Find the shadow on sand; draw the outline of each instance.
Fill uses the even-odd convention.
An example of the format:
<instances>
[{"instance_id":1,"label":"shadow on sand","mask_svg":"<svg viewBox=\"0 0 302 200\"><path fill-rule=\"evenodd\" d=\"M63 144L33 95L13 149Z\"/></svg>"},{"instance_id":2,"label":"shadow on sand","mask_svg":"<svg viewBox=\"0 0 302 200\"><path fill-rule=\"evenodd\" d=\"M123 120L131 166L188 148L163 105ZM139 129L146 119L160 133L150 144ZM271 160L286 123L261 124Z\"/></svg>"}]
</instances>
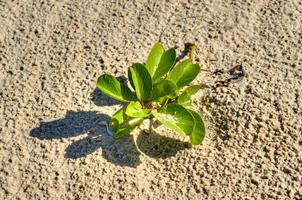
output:
<instances>
[{"instance_id":1,"label":"shadow on sand","mask_svg":"<svg viewBox=\"0 0 302 200\"><path fill-rule=\"evenodd\" d=\"M133 136L126 136L118 140L116 140L106 134L106 128L99 122L110 120L109 116L104 114L100 114L90 111L81 111L77 112L71 111L67 111L65 118L41 123L40 126L31 130L30 135L35 138L49 140L73 137L86 134L86 137L70 144L65 151L65 157L71 159L78 159L86 156L96 151L100 148L102 149L102 155L107 161L120 166L134 167L138 166L141 162L139 157L140 151L153 158L160 158L165 159L174 156L177 152L190 147L190 144L158 134L153 130L151 134L146 130L140 132L135 143Z\"/></svg>"},{"instance_id":2,"label":"shadow on sand","mask_svg":"<svg viewBox=\"0 0 302 200\"><path fill-rule=\"evenodd\" d=\"M138 166L141 162L139 157L140 151L153 158L167 158L175 155L180 150L187 148L189 144L160 135L153 131L152 130L152 135L142 130L135 143L132 135L117 140L107 135L105 126L100 122L107 122L111 119L108 115L99 113L92 111L67 111L65 117L66 118L45 122L41 122L39 126L31 130L30 136L42 140L49 140L75 137L81 135L87 135L86 137L74 142L67 147L65 151L65 157L71 159L78 159L86 156L96 151L100 148L102 149L102 156L108 161L114 164L122 166L134 167ZM121 103L108 97L96 88L91 94L92 100L97 106L107 106L121 104Z\"/></svg>"},{"instance_id":3,"label":"shadow on sand","mask_svg":"<svg viewBox=\"0 0 302 200\"><path fill-rule=\"evenodd\" d=\"M164 159L175 156L178 152L185 149L190 148L190 143L186 142L183 142L175 139L160 135L153 130L150 134L148 130L142 130L138 136L136 141L138 149L141 151L145 154L153 158L160 158Z\"/></svg>"},{"instance_id":4,"label":"shadow on sand","mask_svg":"<svg viewBox=\"0 0 302 200\"><path fill-rule=\"evenodd\" d=\"M71 111L67 111L65 118L47 122L42 122L39 127L32 129L30 135L36 138L49 140L79 136L79 135L86 134L88 136L71 144L65 149L65 158L78 159L94 152L100 148L102 148L102 154L105 159L117 165L132 167L136 167L140 163L139 152L137 149L132 136L126 137L119 140L115 140L106 134L106 128L99 122L104 121L108 121L110 117L104 114L100 114L90 111L81 111L77 112Z\"/></svg>"}]
</instances>

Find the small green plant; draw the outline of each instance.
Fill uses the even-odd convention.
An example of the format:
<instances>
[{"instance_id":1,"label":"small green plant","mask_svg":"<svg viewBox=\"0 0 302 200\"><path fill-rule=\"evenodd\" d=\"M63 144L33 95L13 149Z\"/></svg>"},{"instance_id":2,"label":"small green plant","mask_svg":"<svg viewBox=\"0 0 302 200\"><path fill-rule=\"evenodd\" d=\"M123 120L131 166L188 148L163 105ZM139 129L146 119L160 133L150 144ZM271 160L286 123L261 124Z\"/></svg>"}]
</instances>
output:
<instances>
[{"instance_id":1,"label":"small green plant","mask_svg":"<svg viewBox=\"0 0 302 200\"><path fill-rule=\"evenodd\" d=\"M191 83L196 77L200 70L200 66L191 62L192 59L187 59L180 62L175 65L176 59L176 52L174 48L170 48L166 52L160 43L156 43L152 48L145 64L135 63L129 67L128 71L129 87L119 82L114 76L106 74L100 76L97 81L97 87L105 94L117 100L124 102L124 106L113 115L109 123L109 130L113 133L115 138L120 138L128 134L143 122L143 120L150 119L150 124L154 118L167 127L184 136L189 136L192 145L196 145L201 143L205 136L205 127L202 119L198 113L188 108L192 105L191 96L200 89L200 85L191 85ZM131 86L133 90L129 88Z\"/></svg>"}]
</instances>

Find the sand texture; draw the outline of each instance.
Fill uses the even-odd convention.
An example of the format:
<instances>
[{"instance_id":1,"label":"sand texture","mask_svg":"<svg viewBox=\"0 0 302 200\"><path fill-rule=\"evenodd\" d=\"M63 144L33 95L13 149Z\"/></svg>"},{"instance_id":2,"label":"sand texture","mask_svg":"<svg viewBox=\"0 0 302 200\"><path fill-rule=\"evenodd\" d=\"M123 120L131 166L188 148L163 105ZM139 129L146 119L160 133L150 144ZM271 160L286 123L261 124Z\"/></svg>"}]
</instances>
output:
<instances>
[{"instance_id":1,"label":"sand texture","mask_svg":"<svg viewBox=\"0 0 302 200\"><path fill-rule=\"evenodd\" d=\"M166 199L170 200L233 199L302 199L302 0L253 0L151 1L141 0L137 1L57 0L0 0L0 199ZM135 62L144 62L151 47L158 40L163 29L161 40L165 48L176 47L178 55L183 51L185 42L194 42L199 48L196 60L207 70L220 73L201 72L195 82L204 85L203 89L194 98L194 109L202 114L206 124L208 133L203 144L192 149L185 139L161 127L150 134L137 129L132 136L115 141L106 134L101 122L107 120L122 104L97 91L95 84L98 76L108 72L123 80L127 73L127 67ZM233 75L229 70L240 64L246 73L242 80L234 80L226 87L217 87L217 81L224 80Z\"/></svg>"}]
</instances>

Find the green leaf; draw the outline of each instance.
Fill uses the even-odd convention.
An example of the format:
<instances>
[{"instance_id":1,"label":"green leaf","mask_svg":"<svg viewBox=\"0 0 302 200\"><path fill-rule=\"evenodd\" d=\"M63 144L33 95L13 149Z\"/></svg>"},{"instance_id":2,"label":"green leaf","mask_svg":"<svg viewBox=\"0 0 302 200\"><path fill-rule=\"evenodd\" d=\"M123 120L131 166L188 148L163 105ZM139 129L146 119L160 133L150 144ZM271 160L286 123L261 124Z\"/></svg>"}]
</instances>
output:
<instances>
[{"instance_id":1,"label":"green leaf","mask_svg":"<svg viewBox=\"0 0 302 200\"><path fill-rule=\"evenodd\" d=\"M156 112L153 113L156 119L158 120L167 127L183 135L190 135L194 127L194 119L190 112L180 105L172 103L165 106L161 108Z\"/></svg>"},{"instance_id":2,"label":"green leaf","mask_svg":"<svg viewBox=\"0 0 302 200\"><path fill-rule=\"evenodd\" d=\"M121 137L126 135L133 131L137 125L138 126L143 120L143 118L131 118L129 119L122 124L120 126L116 132L115 133L114 137L117 139L121 138Z\"/></svg>"},{"instance_id":3,"label":"green leaf","mask_svg":"<svg viewBox=\"0 0 302 200\"><path fill-rule=\"evenodd\" d=\"M130 116L131 117L136 117L143 118L147 117L151 114L151 110L149 109L142 109L142 104L141 106L140 102L136 101L137 102L132 101L134 102L129 102L131 103L127 106L126 111L126 115Z\"/></svg>"},{"instance_id":4,"label":"green leaf","mask_svg":"<svg viewBox=\"0 0 302 200\"><path fill-rule=\"evenodd\" d=\"M168 79L176 83L178 82L178 81L181 77L183 73L185 67L191 63L189 59L188 59L186 60L185 60L177 64L169 73L167 77L167 79Z\"/></svg>"},{"instance_id":5,"label":"green leaf","mask_svg":"<svg viewBox=\"0 0 302 200\"><path fill-rule=\"evenodd\" d=\"M105 74L101 76L100 76L97 81L97 87L104 93L109 96L110 96L115 99L124 102L128 102L135 99L133 92L125 85L120 83L116 78L110 75L106 74Z\"/></svg>"},{"instance_id":6,"label":"green leaf","mask_svg":"<svg viewBox=\"0 0 302 200\"><path fill-rule=\"evenodd\" d=\"M112 117L109 123L109 127L112 131L116 132L118 129L120 125L121 124L125 122L129 117L125 114L126 108L128 106L125 106L123 107L116 112Z\"/></svg>"},{"instance_id":7,"label":"green leaf","mask_svg":"<svg viewBox=\"0 0 302 200\"><path fill-rule=\"evenodd\" d=\"M126 110L127 106L124 106L124 107L118 110L112 117L109 123L109 129L114 132L114 137L117 139L121 137L130 133L136 126L140 124L143 120L142 118L132 118L126 115Z\"/></svg>"},{"instance_id":8,"label":"green leaf","mask_svg":"<svg viewBox=\"0 0 302 200\"><path fill-rule=\"evenodd\" d=\"M188 86L182 93L179 97L178 96L177 103L179 103L181 105L186 106L190 106L192 102L191 97L193 95L201 88L199 85L190 85L192 86Z\"/></svg>"},{"instance_id":9,"label":"green leaf","mask_svg":"<svg viewBox=\"0 0 302 200\"><path fill-rule=\"evenodd\" d=\"M128 71L128 81L129 81L131 86L134 91L135 89L132 78L130 68L129 66Z\"/></svg>"},{"instance_id":10,"label":"green leaf","mask_svg":"<svg viewBox=\"0 0 302 200\"><path fill-rule=\"evenodd\" d=\"M183 92L183 93L187 93L190 97L198 92L201 88L201 86L199 85L191 85L187 87L186 87L184 91Z\"/></svg>"},{"instance_id":11,"label":"green leaf","mask_svg":"<svg viewBox=\"0 0 302 200\"><path fill-rule=\"evenodd\" d=\"M158 99L162 97L165 97L170 95L174 95L176 92L176 86L172 81L166 80L162 80L160 81L154 85L152 97L154 99Z\"/></svg>"},{"instance_id":12,"label":"green leaf","mask_svg":"<svg viewBox=\"0 0 302 200\"><path fill-rule=\"evenodd\" d=\"M144 65L138 63L134 63L130 68L131 79L132 79L134 87L135 87L136 94L139 100L146 100L150 98L152 90L152 79L148 71L144 66Z\"/></svg>"},{"instance_id":13,"label":"green leaf","mask_svg":"<svg viewBox=\"0 0 302 200\"><path fill-rule=\"evenodd\" d=\"M175 62L176 58L176 52L174 48L172 48L164 52L161 58L157 68L152 78L153 78L153 81L156 82L161 78L168 73L173 66Z\"/></svg>"},{"instance_id":14,"label":"green leaf","mask_svg":"<svg viewBox=\"0 0 302 200\"><path fill-rule=\"evenodd\" d=\"M177 103L183 106L191 106L192 102L191 98L189 97L187 93L182 93L177 99Z\"/></svg>"},{"instance_id":15,"label":"green leaf","mask_svg":"<svg viewBox=\"0 0 302 200\"><path fill-rule=\"evenodd\" d=\"M200 144L203 140L205 137L206 131L204 123L202 119L198 113L194 111L190 110L188 110L194 118L195 124L195 125L192 132L190 136L191 144L196 145Z\"/></svg>"},{"instance_id":16,"label":"green leaf","mask_svg":"<svg viewBox=\"0 0 302 200\"><path fill-rule=\"evenodd\" d=\"M164 52L164 49L160 43L156 43L152 48L150 53L147 59L146 63L146 67L149 72L151 76L153 76L158 65Z\"/></svg>"},{"instance_id":17,"label":"green leaf","mask_svg":"<svg viewBox=\"0 0 302 200\"><path fill-rule=\"evenodd\" d=\"M176 65L171 71L168 75L167 79L172 81L176 84L178 88L180 88L190 83L195 79L198 74L200 70L200 66L198 64L194 64L190 63L190 60L185 60Z\"/></svg>"},{"instance_id":18,"label":"green leaf","mask_svg":"<svg viewBox=\"0 0 302 200\"><path fill-rule=\"evenodd\" d=\"M119 129L114 133L114 137L115 139L119 139L124 136L129 134L133 131L135 127L133 127L127 126L129 127L124 127Z\"/></svg>"}]
</instances>

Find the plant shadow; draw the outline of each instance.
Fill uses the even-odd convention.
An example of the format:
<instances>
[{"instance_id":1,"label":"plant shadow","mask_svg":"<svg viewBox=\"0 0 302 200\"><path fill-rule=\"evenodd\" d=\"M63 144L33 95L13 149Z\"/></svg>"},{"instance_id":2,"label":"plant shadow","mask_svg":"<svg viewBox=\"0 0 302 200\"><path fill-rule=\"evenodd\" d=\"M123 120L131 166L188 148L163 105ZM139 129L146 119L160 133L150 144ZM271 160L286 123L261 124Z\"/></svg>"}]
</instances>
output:
<instances>
[{"instance_id":1,"label":"plant shadow","mask_svg":"<svg viewBox=\"0 0 302 200\"><path fill-rule=\"evenodd\" d=\"M39 127L37 127L31 130L30 136L43 140L44 139L49 140L67 138L82 135L86 135L88 136L71 144L65 149L65 157L71 159L76 159L84 157L96 151L100 148L102 149L102 156L108 161L114 164L122 166L134 167L138 166L141 162L139 158L140 153L136 147L134 140L132 136L126 137L119 140L115 140L106 134L106 127L100 122L107 121L111 118L107 115L91 111L81 111L77 112L73 111L67 111L65 118L48 122L42 122Z\"/></svg>"},{"instance_id":2,"label":"plant shadow","mask_svg":"<svg viewBox=\"0 0 302 200\"><path fill-rule=\"evenodd\" d=\"M176 61L177 62L178 62L185 58L189 55L191 47L191 43L186 43L184 44L184 48L185 49L181 50L181 52L179 56L177 56ZM179 47L173 47L176 49Z\"/></svg>"},{"instance_id":3,"label":"plant shadow","mask_svg":"<svg viewBox=\"0 0 302 200\"><path fill-rule=\"evenodd\" d=\"M145 154L153 158L160 158L164 159L175 156L179 151L190 148L190 143L186 142L183 142L179 140L160 135L154 131L153 130L151 134L148 130L142 130L138 136L136 141L137 145L138 148Z\"/></svg>"}]
</instances>

